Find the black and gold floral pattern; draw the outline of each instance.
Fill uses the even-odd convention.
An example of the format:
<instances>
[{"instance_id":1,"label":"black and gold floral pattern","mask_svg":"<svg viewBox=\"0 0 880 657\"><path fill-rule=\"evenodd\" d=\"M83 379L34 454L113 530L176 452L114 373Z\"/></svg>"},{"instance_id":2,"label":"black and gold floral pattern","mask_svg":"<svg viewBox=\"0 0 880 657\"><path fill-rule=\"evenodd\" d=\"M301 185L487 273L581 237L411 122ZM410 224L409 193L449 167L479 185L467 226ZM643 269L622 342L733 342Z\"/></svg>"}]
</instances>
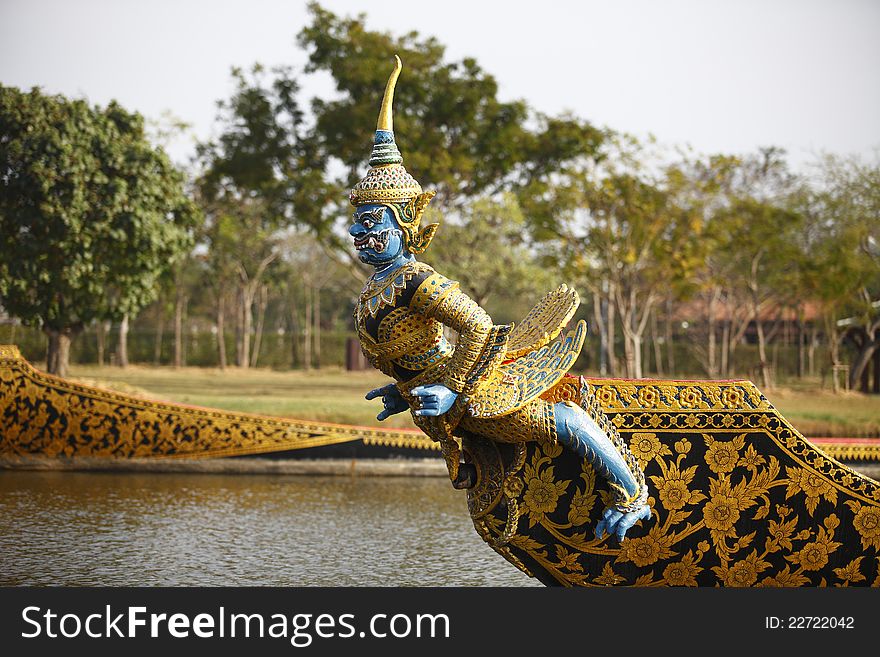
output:
<instances>
[{"instance_id":1,"label":"black and gold floral pattern","mask_svg":"<svg viewBox=\"0 0 880 657\"><path fill-rule=\"evenodd\" d=\"M547 397L573 399L575 390L594 395L644 469L651 491L652 522L638 524L621 543L609 536L597 541L592 532L611 496L606 486L597 480L590 465L555 446L529 443L521 466L500 446L505 479L520 478L523 493L501 497L494 508L473 519L478 532L508 560L547 584L571 586L707 586L766 587L880 585L880 485L835 461L800 436L749 382L684 382L579 380L569 376ZM485 439L470 435L463 443L466 452Z\"/></svg>"},{"instance_id":2,"label":"black and gold floral pattern","mask_svg":"<svg viewBox=\"0 0 880 657\"><path fill-rule=\"evenodd\" d=\"M0 345L0 456L39 455L53 457L186 458L227 457L321 446L361 439L366 443L418 448L434 448L434 443L416 432L395 431L258 416L149 400L87 386L37 371L24 360L14 346Z\"/></svg>"}]
</instances>

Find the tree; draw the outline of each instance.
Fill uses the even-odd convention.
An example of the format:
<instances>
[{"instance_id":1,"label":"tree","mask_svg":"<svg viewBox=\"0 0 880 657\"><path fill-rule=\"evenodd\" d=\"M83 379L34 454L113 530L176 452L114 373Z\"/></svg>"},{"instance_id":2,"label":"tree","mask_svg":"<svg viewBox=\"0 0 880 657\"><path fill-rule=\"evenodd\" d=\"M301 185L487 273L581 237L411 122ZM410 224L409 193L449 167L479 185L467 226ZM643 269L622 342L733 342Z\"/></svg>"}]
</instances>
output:
<instances>
[{"instance_id":1,"label":"tree","mask_svg":"<svg viewBox=\"0 0 880 657\"><path fill-rule=\"evenodd\" d=\"M235 314L236 320L236 364L247 368L252 362L251 337L255 301L262 297L263 279L268 267L278 259L281 234L290 226L307 225L330 242L339 241L329 233L323 215L329 197L323 175L323 161L314 156L314 145L306 133L298 98L299 85L288 69L276 69L269 82L261 65L255 65L249 75L237 68L232 71L237 90L229 100L220 103L221 134L215 141L199 145L199 156L202 172L198 181L199 201L207 212L208 226L205 234L210 250L208 262L218 286L232 279L237 289ZM215 295L221 366L226 363L222 335L226 296L218 289Z\"/></svg>"},{"instance_id":2,"label":"tree","mask_svg":"<svg viewBox=\"0 0 880 657\"><path fill-rule=\"evenodd\" d=\"M563 281L555 281L540 264L536 255L529 247L526 220L514 195L507 193L496 200L487 198L477 199L463 207L457 221L453 221L451 214L441 219L441 211L429 209L423 221L428 222L439 221L441 228L425 258L443 274L460 282L462 288L482 307L492 307L496 321L519 321L539 296Z\"/></svg>"},{"instance_id":3,"label":"tree","mask_svg":"<svg viewBox=\"0 0 880 657\"><path fill-rule=\"evenodd\" d=\"M306 73L328 72L335 82L339 97L332 100L314 98L306 104L300 96L300 83L289 68L266 70L257 63L250 72L232 70L236 88L231 99L220 103L220 137L200 147L200 199L213 223L216 213L240 214L244 204L258 203L261 225L243 225L244 230L259 229L275 236L278 231L307 228L317 238L326 255L347 265L355 279L367 276L340 224L349 217L347 191L363 172L383 90L395 52L404 59L406 84L397 85L395 123L408 168L427 187L440 192L432 206L450 209L481 193L488 196L522 182L548 177L556 163L578 158L596 149L604 135L586 122L569 117L550 118L534 115L523 101L500 102L496 80L468 58L458 62L446 63L442 44L413 32L400 37L366 30L363 16L342 19L314 4L310 5L312 20L298 35L299 44L309 52ZM340 161L347 173L339 178ZM260 285L250 274L247 281ZM311 118L302 108L309 105Z\"/></svg>"},{"instance_id":4,"label":"tree","mask_svg":"<svg viewBox=\"0 0 880 657\"><path fill-rule=\"evenodd\" d=\"M26 93L12 87L0 87L0 298L7 311L29 324L40 326L49 338L48 371L64 376L68 369L70 341L92 320L121 320L125 315L132 316L155 298L157 278L186 250L199 213L184 192L184 180L161 149L152 147L145 137L143 118L112 102L105 108L90 107L86 101L45 95L36 88Z\"/></svg>"},{"instance_id":5,"label":"tree","mask_svg":"<svg viewBox=\"0 0 880 657\"><path fill-rule=\"evenodd\" d=\"M322 340L322 326L338 330L343 320L345 328L351 329L351 313L363 282L361 278L354 276L348 267L328 256L324 245L312 234L304 230L290 232L283 241L281 262L276 272L275 288L283 290L284 323L291 336L290 366L308 368L321 366Z\"/></svg>"},{"instance_id":6,"label":"tree","mask_svg":"<svg viewBox=\"0 0 880 657\"><path fill-rule=\"evenodd\" d=\"M276 223L266 210L266 203L262 198L225 195L208 202L203 202L208 221L205 237L208 246L207 263L209 274L212 280L215 304L215 325L217 329L219 360L221 367L225 367L225 321L227 286L235 290L234 312L236 337L236 366L248 368L251 362L251 343L255 303L268 268L278 259L280 241Z\"/></svg>"},{"instance_id":7,"label":"tree","mask_svg":"<svg viewBox=\"0 0 880 657\"><path fill-rule=\"evenodd\" d=\"M678 257L687 259L687 273L677 279L677 284L667 289L665 314L666 326L667 359L671 375L674 371L672 323L676 312L676 302L693 300L704 310L703 321L697 321L690 333L689 346L710 378L726 375L728 362L728 336L732 327L744 331L748 321L735 321L743 313L729 303L731 299L726 286L726 276L720 265L718 257L721 242L726 239L727 227L723 221L715 220L720 210L728 206L730 186L740 164L739 158L717 154L707 157L687 158L666 168L666 183L678 207L687 208L702 225L698 239L690 240ZM719 322L721 326L721 347L719 355L718 334Z\"/></svg>"},{"instance_id":8,"label":"tree","mask_svg":"<svg viewBox=\"0 0 880 657\"><path fill-rule=\"evenodd\" d=\"M880 219L880 162L865 163L857 159L825 156L820 163L822 186L814 196L809 221L810 231L803 247L809 252L803 255L805 285L819 304L824 318L832 366L840 365L839 346L842 337L847 334L858 350L849 370L848 381L850 388L855 389L876 350L880 347Z\"/></svg>"},{"instance_id":9,"label":"tree","mask_svg":"<svg viewBox=\"0 0 880 657\"><path fill-rule=\"evenodd\" d=\"M593 292L595 319L607 349L611 371L615 374L613 345L616 318L622 331L627 377L643 377L643 340L655 305L667 290L674 289L687 279L699 258L694 254L700 243L702 219L698 210L681 201L674 178L651 173L648 167L645 146L625 135L609 135L603 153L578 167L569 167L534 205L538 208L538 234L566 246L560 251L569 270Z\"/></svg>"},{"instance_id":10,"label":"tree","mask_svg":"<svg viewBox=\"0 0 880 657\"><path fill-rule=\"evenodd\" d=\"M524 100L499 101L497 81L470 57L453 63L445 60L445 47L435 39L410 32L400 37L366 29L364 15L343 19L313 3L308 6L313 20L298 35L298 43L310 53L306 72L322 71L331 74L339 96L332 100L315 99L311 104L315 117L315 140L324 162L334 158L346 166L346 176L340 187L347 187L363 175L381 97L395 53L400 56L405 67L395 93L394 129L407 167L420 182L438 191L434 206L458 205L470 197L508 189L557 169L557 164L596 150L604 135L589 124L570 117L550 118L534 116Z\"/></svg>"},{"instance_id":11,"label":"tree","mask_svg":"<svg viewBox=\"0 0 880 657\"><path fill-rule=\"evenodd\" d=\"M713 218L713 233L717 241L712 253L713 264L724 283L728 304L748 308L743 318L754 323L758 350L758 361L754 367L766 389L772 385L771 369L766 348L772 336L768 334L765 325L769 311L777 310L777 328L782 308L793 303L796 297L795 284L797 273L797 241L802 230L803 216L798 209L799 186L796 179L789 171L781 148L762 148L756 155L745 158L740 162L725 205L719 208ZM734 334L728 347L731 352L738 336ZM746 324L741 324L741 330L745 332Z\"/></svg>"}]
</instances>

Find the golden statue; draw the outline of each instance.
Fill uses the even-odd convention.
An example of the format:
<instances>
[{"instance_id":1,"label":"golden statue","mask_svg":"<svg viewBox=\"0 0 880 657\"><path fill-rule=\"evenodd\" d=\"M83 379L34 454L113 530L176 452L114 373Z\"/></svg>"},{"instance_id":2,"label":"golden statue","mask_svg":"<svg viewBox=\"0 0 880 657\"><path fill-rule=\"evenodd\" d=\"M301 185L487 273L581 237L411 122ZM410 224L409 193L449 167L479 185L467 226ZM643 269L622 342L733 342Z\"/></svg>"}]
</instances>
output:
<instances>
[{"instance_id":1,"label":"golden statue","mask_svg":"<svg viewBox=\"0 0 880 657\"><path fill-rule=\"evenodd\" d=\"M398 382L368 393L367 398L382 397L384 408L378 419L410 409L417 426L441 445L453 483L458 488L474 488L479 476L475 465L462 463L457 438L480 437L501 443L537 442L553 446L561 444L585 460L606 479L615 497L595 529L597 538L607 531L622 539L637 521L651 519L647 486L638 462L601 413L567 401L554 401L543 398L573 366L587 333L583 320L563 335L579 304L578 293L564 285L544 296L519 325L495 325L487 313L452 281L414 258L428 247L437 230L437 223L421 227L422 214L434 194L424 191L404 167L393 134L392 101L401 63L396 57L396 66L387 84L379 116L368 173L351 191L350 200L355 209L350 232L361 260L376 269L360 294L354 316L362 348L372 365ZM454 347L444 338L444 327L454 330L459 336Z\"/></svg>"}]
</instances>

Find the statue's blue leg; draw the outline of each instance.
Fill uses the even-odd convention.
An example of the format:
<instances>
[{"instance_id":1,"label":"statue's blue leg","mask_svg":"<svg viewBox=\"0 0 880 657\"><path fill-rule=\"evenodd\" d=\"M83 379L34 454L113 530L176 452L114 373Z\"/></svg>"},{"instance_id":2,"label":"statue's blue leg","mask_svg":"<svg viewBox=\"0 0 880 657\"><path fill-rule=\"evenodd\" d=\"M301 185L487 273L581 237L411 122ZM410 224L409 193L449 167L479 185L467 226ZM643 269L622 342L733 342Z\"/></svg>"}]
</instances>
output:
<instances>
[{"instance_id":1,"label":"statue's blue leg","mask_svg":"<svg viewBox=\"0 0 880 657\"><path fill-rule=\"evenodd\" d=\"M614 504L606 509L602 519L597 525L595 531L597 538L602 538L606 530L617 535L621 541L629 529L640 519L648 520L651 516L650 508L645 504L647 489L643 487L609 437L583 409L569 402L561 402L554 405L555 423L559 442L589 462L600 476L608 481L614 495Z\"/></svg>"},{"instance_id":2,"label":"statue's blue leg","mask_svg":"<svg viewBox=\"0 0 880 657\"><path fill-rule=\"evenodd\" d=\"M610 439L598 425L583 409L570 403L559 402L554 407L557 435L560 443L580 456L588 460L597 472L611 483L623 489L628 497L634 497L639 491L638 483Z\"/></svg>"}]
</instances>

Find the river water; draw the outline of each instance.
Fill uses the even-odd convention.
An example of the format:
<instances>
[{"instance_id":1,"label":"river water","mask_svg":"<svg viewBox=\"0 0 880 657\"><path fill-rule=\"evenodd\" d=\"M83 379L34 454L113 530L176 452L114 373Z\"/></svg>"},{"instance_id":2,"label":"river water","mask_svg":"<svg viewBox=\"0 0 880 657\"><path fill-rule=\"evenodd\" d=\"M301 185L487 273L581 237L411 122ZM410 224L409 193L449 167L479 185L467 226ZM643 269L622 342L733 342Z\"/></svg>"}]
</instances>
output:
<instances>
[{"instance_id":1,"label":"river water","mask_svg":"<svg viewBox=\"0 0 880 657\"><path fill-rule=\"evenodd\" d=\"M540 585L500 557L478 537L468 516L464 492L453 490L446 478L386 477L330 477L279 475L162 474L0 471L0 585L215 586L530 586Z\"/></svg>"}]
</instances>

